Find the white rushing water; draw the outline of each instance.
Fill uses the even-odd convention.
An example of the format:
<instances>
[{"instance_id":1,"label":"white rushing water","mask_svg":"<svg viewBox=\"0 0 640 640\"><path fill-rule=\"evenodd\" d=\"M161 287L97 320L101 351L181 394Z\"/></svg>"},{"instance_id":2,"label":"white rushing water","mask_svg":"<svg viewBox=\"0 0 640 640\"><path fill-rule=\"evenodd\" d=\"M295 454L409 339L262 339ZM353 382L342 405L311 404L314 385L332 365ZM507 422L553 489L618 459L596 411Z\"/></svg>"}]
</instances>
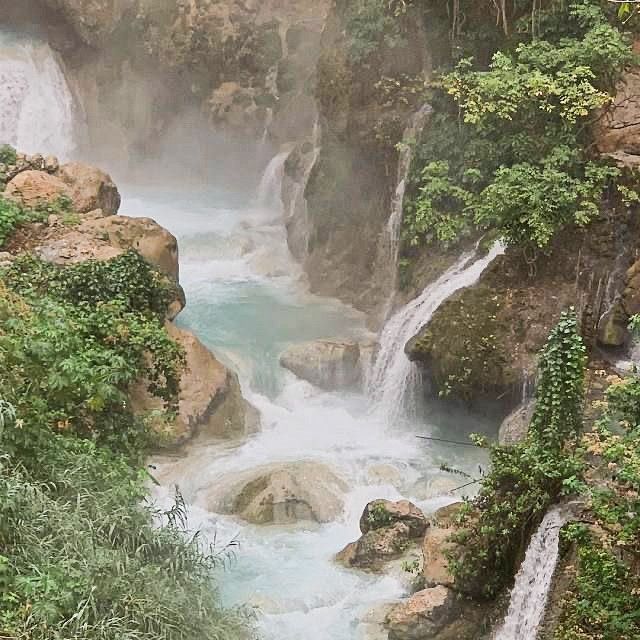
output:
<instances>
[{"instance_id":1,"label":"white rushing water","mask_svg":"<svg viewBox=\"0 0 640 640\"><path fill-rule=\"evenodd\" d=\"M189 527L221 545L233 539L240 543L236 558L220 576L220 592L225 604L255 606L259 633L264 640L355 640L367 637L371 609L407 594L407 575L376 576L343 568L333 561L336 553L359 536L359 518L366 503L375 498L410 499L428 513L453 500L458 480L440 471L441 461L471 473L484 458L481 452L418 440L414 436L439 427L408 421L392 425L382 412L371 416L369 399L365 394L321 391L280 368L278 357L288 345L320 338L339 337L356 340L368 335L362 315L336 301L312 296L305 290L303 273L289 254L280 196L283 168L288 152L283 150L267 167L259 188L247 178L243 187L229 187L226 178L213 176L209 183L179 183L128 184L118 180L118 167L106 167L121 185L123 215L151 217L175 234L179 240L181 280L188 302L177 323L195 332L221 359L238 371L245 396L261 413L261 431L242 442L197 439L180 454L153 459L160 486L153 489L158 503L167 504L177 484L189 505ZM73 155L73 102L56 57L43 42L0 35L0 133L24 151ZM313 484L313 469L319 466L338 478L335 489L338 508L331 521L321 524L305 521L292 525L253 526L231 514L225 506L240 480L263 469L288 469L293 464L305 467ZM400 323L403 336L422 324L447 295L473 281L496 252L475 261L469 256L404 312L411 320ZM394 385L405 375L395 360L385 355L379 366L388 363L381 381L393 375ZM451 429L480 430L477 424L462 428L456 419ZM319 138L314 136L314 155L319 147ZM401 346L396 356L406 361ZM148 176L158 176L151 164Z\"/></svg>"},{"instance_id":2,"label":"white rushing water","mask_svg":"<svg viewBox=\"0 0 640 640\"><path fill-rule=\"evenodd\" d=\"M409 123L403 134L403 138L400 148L398 162L396 187L391 204L391 213L382 237L382 251L388 272L392 289L394 289L398 271L398 262L400 242L400 235L402 224L405 194L413 157L416 140L424 128L433 110L429 104L425 104L410 118ZM389 304L386 315L391 307L393 296L389 295Z\"/></svg>"},{"instance_id":3,"label":"white rushing water","mask_svg":"<svg viewBox=\"0 0 640 640\"><path fill-rule=\"evenodd\" d=\"M32 37L27 38L0 30L0 144L10 144L25 153L52 154L67 160L75 150L76 131L74 127L74 102L72 94L58 59L47 43Z\"/></svg>"},{"instance_id":4,"label":"white rushing water","mask_svg":"<svg viewBox=\"0 0 640 640\"><path fill-rule=\"evenodd\" d=\"M452 266L436 280L425 288L422 294L399 310L387 321L380 335L380 347L368 378L368 392L374 404L375 411L386 423L391 424L395 422L406 413L410 415L416 411L420 388L420 373L418 367L408 359L404 351L406 343L418 333L420 329L426 325L440 305L458 290L472 285L478 280L485 269L496 257L504 252L504 246L498 241L486 255L475 258L476 250L466 253Z\"/></svg>"},{"instance_id":5,"label":"white rushing water","mask_svg":"<svg viewBox=\"0 0 640 640\"><path fill-rule=\"evenodd\" d=\"M553 576L558 561L560 530L567 520L566 511L559 506L548 511L538 529L531 539L525 558L516 577L507 614L503 624L495 635L493 640L535 640L545 609Z\"/></svg>"}]
</instances>

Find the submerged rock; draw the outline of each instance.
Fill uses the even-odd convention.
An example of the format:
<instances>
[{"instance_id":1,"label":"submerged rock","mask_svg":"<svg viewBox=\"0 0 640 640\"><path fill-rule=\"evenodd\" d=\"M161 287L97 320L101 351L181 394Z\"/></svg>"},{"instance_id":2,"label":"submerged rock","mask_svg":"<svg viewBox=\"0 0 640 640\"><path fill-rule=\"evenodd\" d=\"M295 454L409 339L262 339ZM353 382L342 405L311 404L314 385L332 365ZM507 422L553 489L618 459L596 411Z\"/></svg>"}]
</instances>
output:
<instances>
[{"instance_id":1,"label":"submerged rock","mask_svg":"<svg viewBox=\"0 0 640 640\"><path fill-rule=\"evenodd\" d=\"M300 521L309 521L323 523L335 520L343 510L342 494L347 490L346 484L326 466L313 462L299 462L258 468L245 473L236 479L232 479L232 488L222 495L219 486L209 492L208 501L210 507L235 514L250 522L257 524L288 524Z\"/></svg>"},{"instance_id":2,"label":"submerged rock","mask_svg":"<svg viewBox=\"0 0 640 640\"><path fill-rule=\"evenodd\" d=\"M459 613L459 608L455 593L443 586L439 586L419 591L406 601L397 605L386 617L386 625L389 630L389 640L425 640L429 638L433 638L449 624L454 621Z\"/></svg>"}]
</instances>

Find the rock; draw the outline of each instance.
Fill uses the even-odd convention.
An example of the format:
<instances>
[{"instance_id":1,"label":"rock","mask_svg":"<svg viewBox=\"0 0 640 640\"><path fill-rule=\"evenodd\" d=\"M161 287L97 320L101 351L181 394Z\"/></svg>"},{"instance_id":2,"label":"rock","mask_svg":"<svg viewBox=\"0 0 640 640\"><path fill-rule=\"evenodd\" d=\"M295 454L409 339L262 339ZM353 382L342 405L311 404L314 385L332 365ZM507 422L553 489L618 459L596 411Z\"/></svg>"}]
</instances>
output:
<instances>
[{"instance_id":1,"label":"rock","mask_svg":"<svg viewBox=\"0 0 640 640\"><path fill-rule=\"evenodd\" d=\"M448 571L448 555L456 549L458 545L450 539L454 531L453 527L464 503L456 502L440 508L430 518L431 525L427 530L422 542L423 561L422 566L422 574L425 586L432 587L440 585L453 588L455 581Z\"/></svg>"},{"instance_id":2,"label":"rock","mask_svg":"<svg viewBox=\"0 0 640 640\"><path fill-rule=\"evenodd\" d=\"M5 195L19 202L27 207L35 207L52 203L61 197L71 197L71 192L67 184L60 179L45 172L33 170L26 170L19 173L9 181L5 189Z\"/></svg>"},{"instance_id":3,"label":"rock","mask_svg":"<svg viewBox=\"0 0 640 640\"><path fill-rule=\"evenodd\" d=\"M85 221L79 227L79 232L87 232L106 241L111 245L124 251L134 248L149 262L178 282L179 278L178 247L176 238L168 231L149 218L134 218L118 215Z\"/></svg>"},{"instance_id":4,"label":"rock","mask_svg":"<svg viewBox=\"0 0 640 640\"><path fill-rule=\"evenodd\" d=\"M602 154L610 155L622 165L635 166L640 160L640 105L640 72L636 69L623 74L616 88L616 94L612 105L608 105L601 118L596 119L595 140L597 150Z\"/></svg>"},{"instance_id":5,"label":"rock","mask_svg":"<svg viewBox=\"0 0 640 640\"><path fill-rule=\"evenodd\" d=\"M423 561L423 568L422 573L426 586L431 587L439 585L443 585L447 587L453 587L455 582L448 570L448 559L447 554L456 548L456 544L449 541L453 530L436 526L432 526L427 531L422 543Z\"/></svg>"},{"instance_id":6,"label":"rock","mask_svg":"<svg viewBox=\"0 0 640 640\"><path fill-rule=\"evenodd\" d=\"M626 341L629 335L627 328L628 318L624 312L620 304L613 304L601 317L598 323L597 332L598 343L602 346L609 347L618 347L623 345Z\"/></svg>"},{"instance_id":7,"label":"rock","mask_svg":"<svg viewBox=\"0 0 640 640\"><path fill-rule=\"evenodd\" d=\"M381 569L384 563L399 557L408 547L412 538L409 526L402 522L397 522L391 525L367 531L359 540L348 545L336 555L336 561L348 567L354 567L376 571Z\"/></svg>"},{"instance_id":8,"label":"rock","mask_svg":"<svg viewBox=\"0 0 640 640\"><path fill-rule=\"evenodd\" d=\"M525 405L521 405L505 418L500 425L498 438L500 445L512 445L522 441L526 438L535 407L534 401L530 401Z\"/></svg>"},{"instance_id":9,"label":"rock","mask_svg":"<svg viewBox=\"0 0 640 640\"><path fill-rule=\"evenodd\" d=\"M180 382L178 413L174 422L168 425L160 420L151 425L165 436L169 445L181 444L191 438L197 433L205 433L212 436L230 438L242 437L247 434L248 426L246 403L242 397L237 376L220 363L195 335L170 323L166 323L166 328L171 338L181 345L186 355L186 366ZM131 389L130 397L131 407L135 413L146 414L160 409L164 406L162 400L148 393L145 381L141 381Z\"/></svg>"},{"instance_id":10,"label":"rock","mask_svg":"<svg viewBox=\"0 0 640 640\"><path fill-rule=\"evenodd\" d=\"M49 155L44 159L44 163L43 167L46 172L50 173L54 173L58 171L60 165L58 160L55 156Z\"/></svg>"},{"instance_id":11,"label":"rock","mask_svg":"<svg viewBox=\"0 0 640 640\"><path fill-rule=\"evenodd\" d=\"M389 630L389 640L425 640L429 638L433 638L449 624L454 621L459 612L455 594L444 586L438 586L419 591L406 601L396 606L386 617L386 625Z\"/></svg>"},{"instance_id":12,"label":"rock","mask_svg":"<svg viewBox=\"0 0 640 640\"><path fill-rule=\"evenodd\" d=\"M115 215L118 211L121 200L120 195L116 186L109 175L97 168L82 163L72 162L61 166L56 174L69 188L75 212L84 213L97 209L102 209L104 215Z\"/></svg>"},{"instance_id":13,"label":"rock","mask_svg":"<svg viewBox=\"0 0 640 640\"><path fill-rule=\"evenodd\" d=\"M15 258L10 252L0 251L0 268L10 267L12 263Z\"/></svg>"},{"instance_id":14,"label":"rock","mask_svg":"<svg viewBox=\"0 0 640 640\"><path fill-rule=\"evenodd\" d=\"M321 464L312 462L297 462L254 469L241 475L238 479L233 480L232 488L220 496L220 486L211 490L207 498L207 503L209 507L237 515L250 522L258 524L287 524L299 521L328 522L335 520L343 510L342 494L347 490L346 484L327 467ZM220 481L221 486L227 483Z\"/></svg>"},{"instance_id":15,"label":"rock","mask_svg":"<svg viewBox=\"0 0 640 640\"><path fill-rule=\"evenodd\" d=\"M72 27L83 43L95 48L104 43L116 27L126 8L131 3L118 0L43 0L54 11L61 13L64 18Z\"/></svg>"},{"instance_id":16,"label":"rock","mask_svg":"<svg viewBox=\"0 0 640 640\"><path fill-rule=\"evenodd\" d=\"M310 382L316 386L326 390L337 390L353 388L359 384L361 377L361 372L359 364L360 352L358 343L338 340L318 340L295 345L288 348L280 357L280 364L301 378Z\"/></svg>"},{"instance_id":17,"label":"rock","mask_svg":"<svg viewBox=\"0 0 640 640\"><path fill-rule=\"evenodd\" d=\"M421 510L408 500L402 500L395 502L381 499L373 501L366 505L360 520L360 531L365 534L372 530L379 529L400 522L408 526L410 538L417 538L423 535L427 528L428 524L426 519Z\"/></svg>"},{"instance_id":18,"label":"rock","mask_svg":"<svg viewBox=\"0 0 640 640\"><path fill-rule=\"evenodd\" d=\"M629 268L626 274L627 282L622 298L622 304L624 311L629 317L640 313L640 260L638 260Z\"/></svg>"}]
</instances>

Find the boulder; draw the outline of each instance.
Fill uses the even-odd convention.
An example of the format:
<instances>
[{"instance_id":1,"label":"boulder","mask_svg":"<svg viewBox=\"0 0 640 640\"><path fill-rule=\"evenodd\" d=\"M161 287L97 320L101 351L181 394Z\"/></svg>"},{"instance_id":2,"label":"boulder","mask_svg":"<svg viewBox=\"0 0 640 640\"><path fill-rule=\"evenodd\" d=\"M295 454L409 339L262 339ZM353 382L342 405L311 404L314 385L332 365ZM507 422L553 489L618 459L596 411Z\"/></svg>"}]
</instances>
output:
<instances>
[{"instance_id":1,"label":"boulder","mask_svg":"<svg viewBox=\"0 0 640 640\"><path fill-rule=\"evenodd\" d=\"M597 338L600 345L606 347L619 347L623 345L629 337L629 333L627 327L629 319L622 307L619 303L614 303L601 317L598 323L597 330Z\"/></svg>"},{"instance_id":2,"label":"boulder","mask_svg":"<svg viewBox=\"0 0 640 640\"><path fill-rule=\"evenodd\" d=\"M163 421L152 422L152 426L164 436L168 445L180 444L190 439L197 433L205 434L216 437L235 438L245 436L251 427L247 406L241 394L237 376L220 363L195 335L170 323L166 323L166 328L171 338L181 345L186 355L186 365L180 383L178 412L174 421L169 424ZM130 400L133 411L139 414L150 414L163 408L163 401L148 393L145 381L141 381L131 389Z\"/></svg>"},{"instance_id":3,"label":"boulder","mask_svg":"<svg viewBox=\"0 0 640 640\"><path fill-rule=\"evenodd\" d=\"M381 569L386 562L400 557L411 543L410 526L401 522L397 522L391 525L368 531L357 541L349 544L336 555L336 561L348 567L354 567L376 571Z\"/></svg>"},{"instance_id":4,"label":"boulder","mask_svg":"<svg viewBox=\"0 0 640 640\"><path fill-rule=\"evenodd\" d=\"M207 495L207 503L210 508L237 515L250 522L257 524L287 524L300 521L327 522L335 520L343 510L342 494L347 490L346 484L327 467L319 463L307 462L297 462L258 468L242 474L237 478L231 478L231 489L223 489L230 486L228 481L221 481Z\"/></svg>"},{"instance_id":5,"label":"boulder","mask_svg":"<svg viewBox=\"0 0 640 640\"><path fill-rule=\"evenodd\" d=\"M455 593L443 586L438 586L417 592L407 600L397 605L386 617L386 625L389 631L389 640L425 640L429 638L435 638L445 627L456 619L460 610Z\"/></svg>"},{"instance_id":6,"label":"boulder","mask_svg":"<svg viewBox=\"0 0 640 640\"><path fill-rule=\"evenodd\" d=\"M79 232L87 232L98 238L123 251L134 248L149 262L178 282L179 278L178 247L176 238L168 231L149 218L135 218L119 215L100 218L84 222L78 228Z\"/></svg>"},{"instance_id":7,"label":"boulder","mask_svg":"<svg viewBox=\"0 0 640 640\"><path fill-rule=\"evenodd\" d=\"M35 207L52 203L61 197L71 197L71 192L67 184L57 177L49 174L43 171L31 170L27 170L19 173L9 181L5 189L5 195L13 199L27 207Z\"/></svg>"},{"instance_id":8,"label":"boulder","mask_svg":"<svg viewBox=\"0 0 640 640\"><path fill-rule=\"evenodd\" d=\"M358 343L350 341L334 340L318 340L290 346L280 357L280 365L293 372L297 376L325 390L339 390L357 387L361 379L360 358L360 351Z\"/></svg>"},{"instance_id":9,"label":"boulder","mask_svg":"<svg viewBox=\"0 0 640 640\"><path fill-rule=\"evenodd\" d=\"M426 586L431 587L441 585L448 587L453 587L455 582L448 570L448 560L447 553L455 549L456 545L450 539L452 532L450 529L435 526L431 526L427 531L422 543L423 561L423 576Z\"/></svg>"},{"instance_id":10,"label":"boulder","mask_svg":"<svg viewBox=\"0 0 640 640\"><path fill-rule=\"evenodd\" d=\"M418 538L424 534L428 525L427 521L421 510L408 500L401 500L396 502L380 499L367 503L360 520L360 531L366 535L369 531L379 529L400 522L408 526L410 538Z\"/></svg>"},{"instance_id":11,"label":"boulder","mask_svg":"<svg viewBox=\"0 0 640 640\"><path fill-rule=\"evenodd\" d=\"M535 407L535 402L532 400L518 407L502 421L499 429L498 440L501 445L512 445L522 441L526 438Z\"/></svg>"},{"instance_id":12,"label":"boulder","mask_svg":"<svg viewBox=\"0 0 640 640\"><path fill-rule=\"evenodd\" d=\"M97 168L82 163L74 162L60 166L56 174L68 187L73 202L74 210L81 214L100 208L106 216L117 214L120 205L121 199L117 188L109 175Z\"/></svg>"}]
</instances>

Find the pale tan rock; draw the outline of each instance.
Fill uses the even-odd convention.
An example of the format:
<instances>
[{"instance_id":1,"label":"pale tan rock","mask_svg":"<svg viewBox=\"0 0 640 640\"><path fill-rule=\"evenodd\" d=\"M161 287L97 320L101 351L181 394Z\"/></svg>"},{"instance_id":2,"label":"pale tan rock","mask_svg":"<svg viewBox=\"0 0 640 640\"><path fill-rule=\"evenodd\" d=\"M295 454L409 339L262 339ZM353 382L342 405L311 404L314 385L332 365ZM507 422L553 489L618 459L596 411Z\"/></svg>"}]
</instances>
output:
<instances>
[{"instance_id":1,"label":"pale tan rock","mask_svg":"<svg viewBox=\"0 0 640 640\"><path fill-rule=\"evenodd\" d=\"M359 383L361 374L359 365L360 353L359 346L356 342L339 340L318 340L290 346L280 357L280 364L300 378L308 381L322 389L329 390L336 390L352 388Z\"/></svg>"},{"instance_id":2,"label":"pale tan rock","mask_svg":"<svg viewBox=\"0 0 640 640\"><path fill-rule=\"evenodd\" d=\"M95 237L102 238L111 245L125 251L131 249L135 249L150 263L166 274L172 277L175 281L179 281L178 244L176 238L168 231L149 218L135 218L119 215L93 219L83 222L78 228L80 232L85 232Z\"/></svg>"},{"instance_id":3,"label":"pale tan rock","mask_svg":"<svg viewBox=\"0 0 640 640\"><path fill-rule=\"evenodd\" d=\"M454 587L454 580L448 570L448 560L447 553L455 549L456 545L450 541L453 530L439 527L430 527L427 531L423 540L422 546L423 558L423 576L425 581L425 585L430 587L440 585L450 587Z\"/></svg>"},{"instance_id":4,"label":"pale tan rock","mask_svg":"<svg viewBox=\"0 0 640 640\"><path fill-rule=\"evenodd\" d=\"M4 194L27 207L35 207L52 203L62 197L71 197L71 192L67 184L57 177L43 171L29 170L18 173L6 186Z\"/></svg>"},{"instance_id":5,"label":"pale tan rock","mask_svg":"<svg viewBox=\"0 0 640 640\"><path fill-rule=\"evenodd\" d=\"M55 174L68 186L74 209L79 213L85 213L97 209L102 209L104 215L115 215L118 211L121 202L121 198L117 188L110 176L98 168L78 162L72 162L61 166Z\"/></svg>"},{"instance_id":6,"label":"pale tan rock","mask_svg":"<svg viewBox=\"0 0 640 640\"><path fill-rule=\"evenodd\" d=\"M299 521L328 522L335 520L343 510L342 494L347 490L346 484L326 466L315 462L298 462L257 468L240 474L236 477L221 478L208 493L206 499L207 507L235 514L250 522L258 524L285 524Z\"/></svg>"},{"instance_id":7,"label":"pale tan rock","mask_svg":"<svg viewBox=\"0 0 640 640\"><path fill-rule=\"evenodd\" d=\"M181 345L186 355L186 365L180 381L178 412L176 419L170 424L158 420L153 426L158 430L162 430L169 444L181 444L198 433L228 438L245 436L247 431L246 408L236 376L217 360L195 335L168 322L166 328L171 338ZM147 414L163 409L163 400L150 395L147 390L145 381L141 381L131 389L130 397L131 407L136 414Z\"/></svg>"},{"instance_id":8,"label":"pale tan rock","mask_svg":"<svg viewBox=\"0 0 640 640\"><path fill-rule=\"evenodd\" d=\"M433 638L449 624L454 621L459 612L459 607L456 602L455 594L443 585L419 591L406 601L396 606L386 617L386 625L389 630L389 640L425 640Z\"/></svg>"}]
</instances>

